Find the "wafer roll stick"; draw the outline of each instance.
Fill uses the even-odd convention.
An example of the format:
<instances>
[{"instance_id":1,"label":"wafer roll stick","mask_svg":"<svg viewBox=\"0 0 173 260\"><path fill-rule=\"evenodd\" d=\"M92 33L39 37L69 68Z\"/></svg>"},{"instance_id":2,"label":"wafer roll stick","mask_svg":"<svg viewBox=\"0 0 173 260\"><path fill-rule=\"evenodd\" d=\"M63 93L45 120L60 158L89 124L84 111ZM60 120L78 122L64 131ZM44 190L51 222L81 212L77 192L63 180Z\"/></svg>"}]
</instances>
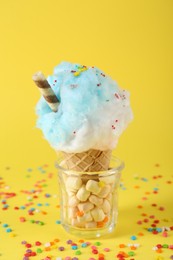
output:
<instances>
[{"instance_id":1,"label":"wafer roll stick","mask_svg":"<svg viewBox=\"0 0 173 260\"><path fill-rule=\"evenodd\" d=\"M52 110L52 111L57 112L58 110L59 103L58 99L55 94L42 72L38 72L34 74L32 78L35 83L39 89L41 93L45 99L47 103Z\"/></svg>"}]
</instances>

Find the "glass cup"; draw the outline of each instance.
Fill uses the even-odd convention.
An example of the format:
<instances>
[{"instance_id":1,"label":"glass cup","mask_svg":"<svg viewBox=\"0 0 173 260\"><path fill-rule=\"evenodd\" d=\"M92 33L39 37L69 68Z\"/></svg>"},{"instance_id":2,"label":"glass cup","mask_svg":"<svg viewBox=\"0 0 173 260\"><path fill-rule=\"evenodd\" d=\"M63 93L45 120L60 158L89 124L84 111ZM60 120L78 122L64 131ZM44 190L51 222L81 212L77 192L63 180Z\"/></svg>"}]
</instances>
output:
<instances>
[{"instance_id":1,"label":"glass cup","mask_svg":"<svg viewBox=\"0 0 173 260\"><path fill-rule=\"evenodd\" d=\"M59 161L56 165L58 169L58 174L60 197L60 209L61 221L62 225L66 231L73 235L88 238L94 238L99 237L105 235L114 231L117 222L118 212L118 190L121 172L124 167L124 163L116 157L112 156L110 167L107 171L89 172L80 172L66 169L62 167L62 162L61 157Z\"/></svg>"}]
</instances>

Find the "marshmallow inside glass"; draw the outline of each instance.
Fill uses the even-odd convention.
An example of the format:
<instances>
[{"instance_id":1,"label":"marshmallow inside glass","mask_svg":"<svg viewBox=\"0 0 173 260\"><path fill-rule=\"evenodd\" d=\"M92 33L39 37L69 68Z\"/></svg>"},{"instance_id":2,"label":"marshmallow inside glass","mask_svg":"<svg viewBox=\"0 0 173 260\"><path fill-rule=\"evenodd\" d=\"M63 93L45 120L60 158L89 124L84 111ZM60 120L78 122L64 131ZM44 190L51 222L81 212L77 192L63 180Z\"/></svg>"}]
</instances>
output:
<instances>
[{"instance_id":1,"label":"marshmallow inside glass","mask_svg":"<svg viewBox=\"0 0 173 260\"><path fill-rule=\"evenodd\" d=\"M58 170L58 174L61 206L61 222L66 231L76 235L87 237L99 237L112 232L116 225L118 212L117 197L121 171L124 167L124 163L120 160L112 155L112 150L116 147L119 137L133 117L132 111L130 105L128 92L119 88L116 82L99 69L95 67L87 67L82 65L63 62L54 68L54 73L46 79L41 72L37 73L32 78L41 91L42 96L36 107L36 111L38 116L37 127L41 129L45 138L57 153L58 157L56 165Z\"/></svg>"}]
</instances>

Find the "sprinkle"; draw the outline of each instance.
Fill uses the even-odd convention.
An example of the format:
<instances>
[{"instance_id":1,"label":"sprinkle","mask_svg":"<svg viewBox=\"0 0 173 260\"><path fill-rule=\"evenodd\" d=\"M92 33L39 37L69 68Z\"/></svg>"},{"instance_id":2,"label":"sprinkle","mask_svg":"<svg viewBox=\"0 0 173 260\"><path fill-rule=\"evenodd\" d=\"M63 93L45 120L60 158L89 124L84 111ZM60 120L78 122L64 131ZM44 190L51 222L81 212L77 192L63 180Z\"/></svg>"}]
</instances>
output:
<instances>
[{"instance_id":1,"label":"sprinkle","mask_svg":"<svg viewBox=\"0 0 173 260\"><path fill-rule=\"evenodd\" d=\"M42 253L43 252L41 248L37 248L36 252L38 253Z\"/></svg>"},{"instance_id":2,"label":"sprinkle","mask_svg":"<svg viewBox=\"0 0 173 260\"><path fill-rule=\"evenodd\" d=\"M98 250L97 249L93 249L92 252L94 254L98 254Z\"/></svg>"},{"instance_id":3,"label":"sprinkle","mask_svg":"<svg viewBox=\"0 0 173 260\"><path fill-rule=\"evenodd\" d=\"M100 180L98 184L100 188L101 187L104 187L105 186L105 182L101 181Z\"/></svg>"},{"instance_id":4,"label":"sprinkle","mask_svg":"<svg viewBox=\"0 0 173 260\"><path fill-rule=\"evenodd\" d=\"M67 240L66 244L67 243L68 244L72 244L73 241L71 240Z\"/></svg>"},{"instance_id":5,"label":"sprinkle","mask_svg":"<svg viewBox=\"0 0 173 260\"><path fill-rule=\"evenodd\" d=\"M76 73L75 71L73 75L75 76L79 76L80 74L79 70L78 72L77 70Z\"/></svg>"},{"instance_id":6,"label":"sprinkle","mask_svg":"<svg viewBox=\"0 0 173 260\"><path fill-rule=\"evenodd\" d=\"M20 222L25 222L27 220L23 217L21 217L19 218Z\"/></svg>"},{"instance_id":7,"label":"sprinkle","mask_svg":"<svg viewBox=\"0 0 173 260\"><path fill-rule=\"evenodd\" d=\"M105 252L109 252L110 250L110 248L105 248L103 249Z\"/></svg>"},{"instance_id":8,"label":"sprinkle","mask_svg":"<svg viewBox=\"0 0 173 260\"><path fill-rule=\"evenodd\" d=\"M138 236L144 236L144 235L141 231L140 233L139 231Z\"/></svg>"},{"instance_id":9,"label":"sprinkle","mask_svg":"<svg viewBox=\"0 0 173 260\"><path fill-rule=\"evenodd\" d=\"M128 254L130 256L134 256L135 254L133 251L129 251Z\"/></svg>"},{"instance_id":10,"label":"sprinkle","mask_svg":"<svg viewBox=\"0 0 173 260\"><path fill-rule=\"evenodd\" d=\"M48 242L44 244L44 247L50 247L51 246L50 242Z\"/></svg>"},{"instance_id":11,"label":"sprinkle","mask_svg":"<svg viewBox=\"0 0 173 260\"><path fill-rule=\"evenodd\" d=\"M125 244L119 244L119 248L125 248L126 247Z\"/></svg>"},{"instance_id":12,"label":"sprinkle","mask_svg":"<svg viewBox=\"0 0 173 260\"><path fill-rule=\"evenodd\" d=\"M87 247L87 243L82 243L81 246L82 247L84 248Z\"/></svg>"},{"instance_id":13,"label":"sprinkle","mask_svg":"<svg viewBox=\"0 0 173 260\"><path fill-rule=\"evenodd\" d=\"M163 244L162 247L164 248L168 248L169 247L168 244Z\"/></svg>"},{"instance_id":14,"label":"sprinkle","mask_svg":"<svg viewBox=\"0 0 173 260\"><path fill-rule=\"evenodd\" d=\"M40 246L42 243L38 241L36 241L35 244L36 246Z\"/></svg>"},{"instance_id":15,"label":"sprinkle","mask_svg":"<svg viewBox=\"0 0 173 260\"><path fill-rule=\"evenodd\" d=\"M64 251L66 249L62 246L58 248L60 252L61 251Z\"/></svg>"},{"instance_id":16,"label":"sprinkle","mask_svg":"<svg viewBox=\"0 0 173 260\"><path fill-rule=\"evenodd\" d=\"M23 245L28 243L27 242L27 240L26 242L25 240L20 243L23 244Z\"/></svg>"},{"instance_id":17,"label":"sprinkle","mask_svg":"<svg viewBox=\"0 0 173 260\"><path fill-rule=\"evenodd\" d=\"M100 246L102 244L99 242L95 242L96 247L97 246Z\"/></svg>"},{"instance_id":18,"label":"sprinkle","mask_svg":"<svg viewBox=\"0 0 173 260\"><path fill-rule=\"evenodd\" d=\"M137 238L137 237L133 235L132 237L131 235L131 240L136 240Z\"/></svg>"},{"instance_id":19,"label":"sprinkle","mask_svg":"<svg viewBox=\"0 0 173 260\"><path fill-rule=\"evenodd\" d=\"M78 250L74 253L77 255L81 255L81 251L79 250Z\"/></svg>"},{"instance_id":20,"label":"sprinkle","mask_svg":"<svg viewBox=\"0 0 173 260\"><path fill-rule=\"evenodd\" d=\"M26 246L24 247L31 248L32 246L32 245L28 243L24 245Z\"/></svg>"},{"instance_id":21,"label":"sprinkle","mask_svg":"<svg viewBox=\"0 0 173 260\"><path fill-rule=\"evenodd\" d=\"M6 231L8 233L12 232L12 229L11 228L7 228Z\"/></svg>"},{"instance_id":22,"label":"sprinkle","mask_svg":"<svg viewBox=\"0 0 173 260\"><path fill-rule=\"evenodd\" d=\"M62 221L58 220L57 219L56 224L61 224L61 222Z\"/></svg>"},{"instance_id":23,"label":"sprinkle","mask_svg":"<svg viewBox=\"0 0 173 260\"><path fill-rule=\"evenodd\" d=\"M3 224L2 227L6 227L4 228L8 227L8 224Z\"/></svg>"},{"instance_id":24,"label":"sprinkle","mask_svg":"<svg viewBox=\"0 0 173 260\"><path fill-rule=\"evenodd\" d=\"M46 199L47 198L51 197L51 195L47 193L45 195Z\"/></svg>"},{"instance_id":25,"label":"sprinkle","mask_svg":"<svg viewBox=\"0 0 173 260\"><path fill-rule=\"evenodd\" d=\"M162 234L163 237L167 237L168 235L168 234L165 230Z\"/></svg>"},{"instance_id":26,"label":"sprinkle","mask_svg":"<svg viewBox=\"0 0 173 260\"><path fill-rule=\"evenodd\" d=\"M74 250L78 249L78 246L76 245L72 245L71 249L72 247L72 250Z\"/></svg>"}]
</instances>

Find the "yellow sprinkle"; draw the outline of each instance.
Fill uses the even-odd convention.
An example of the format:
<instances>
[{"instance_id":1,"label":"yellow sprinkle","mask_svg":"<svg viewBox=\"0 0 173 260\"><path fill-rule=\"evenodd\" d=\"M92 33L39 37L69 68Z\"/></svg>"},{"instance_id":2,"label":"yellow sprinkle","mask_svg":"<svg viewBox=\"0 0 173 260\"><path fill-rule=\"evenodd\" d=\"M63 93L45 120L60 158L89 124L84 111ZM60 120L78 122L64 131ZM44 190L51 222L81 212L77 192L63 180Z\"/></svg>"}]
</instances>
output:
<instances>
[{"instance_id":1,"label":"yellow sprinkle","mask_svg":"<svg viewBox=\"0 0 173 260\"><path fill-rule=\"evenodd\" d=\"M16 237L16 234L12 233L9 235L12 237Z\"/></svg>"},{"instance_id":2,"label":"yellow sprinkle","mask_svg":"<svg viewBox=\"0 0 173 260\"><path fill-rule=\"evenodd\" d=\"M81 68L80 69L81 73L82 72L87 70L87 68L85 67Z\"/></svg>"},{"instance_id":3,"label":"yellow sprinkle","mask_svg":"<svg viewBox=\"0 0 173 260\"><path fill-rule=\"evenodd\" d=\"M79 76L80 74L79 70L78 72L77 70L74 74L74 76Z\"/></svg>"},{"instance_id":4,"label":"yellow sprinkle","mask_svg":"<svg viewBox=\"0 0 173 260\"><path fill-rule=\"evenodd\" d=\"M51 249L57 249L57 247L58 246L55 245L51 246Z\"/></svg>"},{"instance_id":5,"label":"yellow sprinkle","mask_svg":"<svg viewBox=\"0 0 173 260\"><path fill-rule=\"evenodd\" d=\"M99 183L99 187L104 187L105 186L105 182L101 181Z\"/></svg>"},{"instance_id":6,"label":"yellow sprinkle","mask_svg":"<svg viewBox=\"0 0 173 260\"><path fill-rule=\"evenodd\" d=\"M160 256L156 256L155 259L156 260L164 260L164 257Z\"/></svg>"}]
</instances>

